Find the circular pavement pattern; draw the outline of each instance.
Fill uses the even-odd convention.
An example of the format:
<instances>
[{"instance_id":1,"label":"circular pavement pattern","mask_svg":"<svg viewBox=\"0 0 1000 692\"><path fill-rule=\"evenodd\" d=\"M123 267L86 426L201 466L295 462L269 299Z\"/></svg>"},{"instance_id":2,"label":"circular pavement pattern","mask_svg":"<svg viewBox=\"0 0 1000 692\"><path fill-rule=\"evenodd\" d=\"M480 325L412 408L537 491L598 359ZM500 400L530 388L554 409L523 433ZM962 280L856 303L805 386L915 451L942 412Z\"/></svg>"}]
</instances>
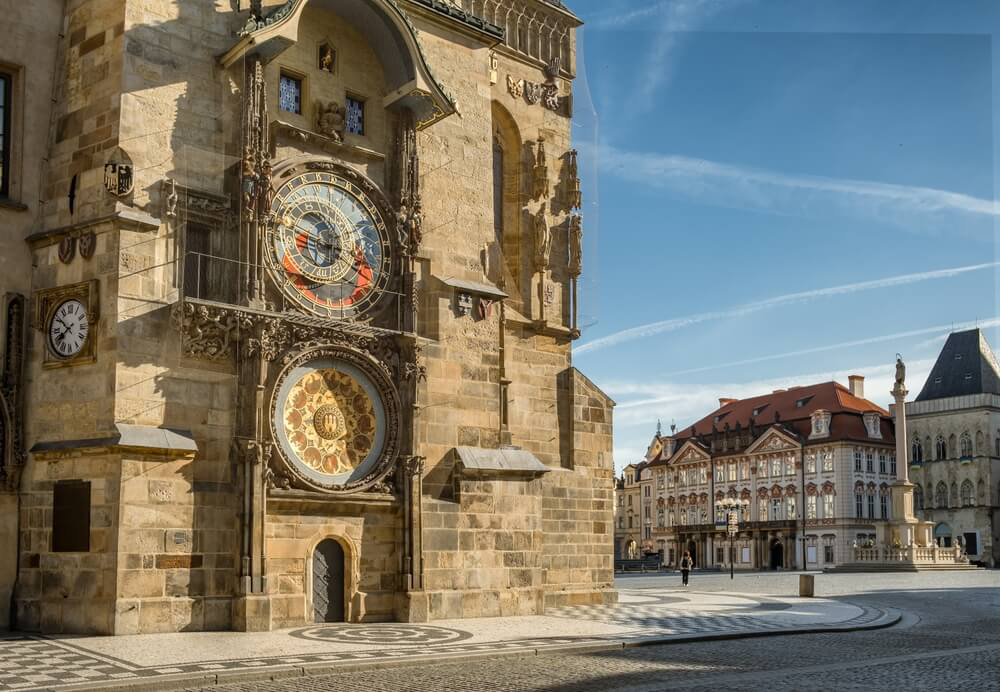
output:
<instances>
[{"instance_id":1,"label":"circular pavement pattern","mask_svg":"<svg viewBox=\"0 0 1000 692\"><path fill-rule=\"evenodd\" d=\"M292 631L291 636L305 639L363 645L397 646L402 645L426 645L449 644L470 638L473 634L461 630L425 625L395 624L350 624L346 625L323 625Z\"/></svg>"}]
</instances>

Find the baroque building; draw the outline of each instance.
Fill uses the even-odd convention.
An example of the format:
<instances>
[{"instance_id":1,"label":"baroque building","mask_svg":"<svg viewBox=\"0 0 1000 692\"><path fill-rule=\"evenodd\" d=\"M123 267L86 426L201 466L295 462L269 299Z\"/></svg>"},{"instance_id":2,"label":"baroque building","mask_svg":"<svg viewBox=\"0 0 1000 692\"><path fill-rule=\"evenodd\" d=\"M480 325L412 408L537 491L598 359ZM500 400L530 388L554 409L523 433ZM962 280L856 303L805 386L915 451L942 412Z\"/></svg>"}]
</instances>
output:
<instances>
[{"instance_id":1,"label":"baroque building","mask_svg":"<svg viewBox=\"0 0 1000 692\"><path fill-rule=\"evenodd\" d=\"M989 567L1000 565L1000 366L980 329L951 333L946 341L922 389L915 400L905 405L909 422L910 470L916 512L923 519L934 522L934 539L941 547L950 547L960 540L970 561Z\"/></svg>"},{"instance_id":2,"label":"baroque building","mask_svg":"<svg viewBox=\"0 0 1000 692\"><path fill-rule=\"evenodd\" d=\"M215 629L262 630L326 621L422 621L450 617L537 614L552 605L613 602L611 400L571 365L583 240L580 185L570 132L577 18L557 0L70 0L4 4L8 30L0 50L3 162L0 201L2 368L0 379L0 623L30 631L116 634Z\"/></svg>"},{"instance_id":3,"label":"baroque building","mask_svg":"<svg viewBox=\"0 0 1000 692\"><path fill-rule=\"evenodd\" d=\"M638 540L640 553L659 553L664 564L676 566L683 553L689 550L697 567L748 569L828 569L853 560L853 547L875 541L878 527L892 517L890 486L897 474L893 428L889 413L864 397L864 378L852 375L849 388L835 382L796 387L742 400L720 398L719 408L684 430L654 436L645 459L634 467L637 538L620 534L625 539ZM739 530L730 547L724 502L728 500L738 504Z\"/></svg>"}]
</instances>

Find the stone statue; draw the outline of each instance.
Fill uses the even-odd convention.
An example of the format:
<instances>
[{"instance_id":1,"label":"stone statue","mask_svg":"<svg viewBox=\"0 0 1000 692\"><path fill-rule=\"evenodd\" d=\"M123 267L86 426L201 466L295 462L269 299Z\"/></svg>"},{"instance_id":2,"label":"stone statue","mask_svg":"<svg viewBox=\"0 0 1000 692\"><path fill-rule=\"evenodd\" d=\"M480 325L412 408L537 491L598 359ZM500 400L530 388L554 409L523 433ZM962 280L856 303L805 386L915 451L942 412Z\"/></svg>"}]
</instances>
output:
<instances>
[{"instance_id":1,"label":"stone statue","mask_svg":"<svg viewBox=\"0 0 1000 692\"><path fill-rule=\"evenodd\" d=\"M546 217L546 207L543 203L533 218L534 232L534 244L535 264L539 271L544 270L548 265L549 252L551 241L551 236Z\"/></svg>"},{"instance_id":2,"label":"stone statue","mask_svg":"<svg viewBox=\"0 0 1000 692\"><path fill-rule=\"evenodd\" d=\"M575 214L570 217L569 236L569 253L568 270L570 275L574 277L579 276L582 270L582 218L580 214Z\"/></svg>"},{"instance_id":3,"label":"stone statue","mask_svg":"<svg viewBox=\"0 0 1000 692\"><path fill-rule=\"evenodd\" d=\"M896 367L895 382L898 387L903 387L905 383L906 368L900 354L897 353Z\"/></svg>"},{"instance_id":4,"label":"stone statue","mask_svg":"<svg viewBox=\"0 0 1000 692\"><path fill-rule=\"evenodd\" d=\"M316 102L317 121L317 127L321 134L331 138L338 142L342 142L344 131L346 124L346 111L345 107L333 101L325 105L318 101Z\"/></svg>"}]
</instances>

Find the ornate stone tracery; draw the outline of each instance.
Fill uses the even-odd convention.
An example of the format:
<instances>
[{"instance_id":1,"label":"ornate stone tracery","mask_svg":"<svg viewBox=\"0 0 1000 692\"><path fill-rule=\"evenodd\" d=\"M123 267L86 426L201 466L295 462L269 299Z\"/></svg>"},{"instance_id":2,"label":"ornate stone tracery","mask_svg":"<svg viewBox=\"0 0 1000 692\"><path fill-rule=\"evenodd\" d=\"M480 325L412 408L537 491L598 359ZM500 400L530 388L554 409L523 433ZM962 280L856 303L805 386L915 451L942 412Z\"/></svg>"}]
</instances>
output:
<instances>
[{"instance_id":1,"label":"ornate stone tracery","mask_svg":"<svg viewBox=\"0 0 1000 692\"><path fill-rule=\"evenodd\" d=\"M23 376L26 330L26 304L24 296L17 294L7 294L4 301L3 319L5 323L2 378L0 382L0 490L16 491L19 487L21 473L25 459L23 440Z\"/></svg>"}]
</instances>

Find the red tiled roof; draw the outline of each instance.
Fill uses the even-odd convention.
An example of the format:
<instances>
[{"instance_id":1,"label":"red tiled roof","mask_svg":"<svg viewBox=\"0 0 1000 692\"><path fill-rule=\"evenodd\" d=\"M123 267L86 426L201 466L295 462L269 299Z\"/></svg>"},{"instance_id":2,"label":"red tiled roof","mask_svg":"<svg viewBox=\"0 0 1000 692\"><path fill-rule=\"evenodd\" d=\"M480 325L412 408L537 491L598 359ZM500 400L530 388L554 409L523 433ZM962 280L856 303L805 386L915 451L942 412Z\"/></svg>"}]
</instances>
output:
<instances>
[{"instance_id":1,"label":"red tiled roof","mask_svg":"<svg viewBox=\"0 0 1000 692\"><path fill-rule=\"evenodd\" d=\"M721 430L727 425L733 430L738 423L742 428L748 427L752 416L757 427L764 427L774 423L776 411L780 418L780 422L784 424L802 420L808 421L814 411L822 409L834 414L841 413L862 414L868 412L876 412L885 417L890 417L889 412L870 401L852 395L848 389L839 383L831 381L825 383L793 388L768 394L735 401L720 407L691 426L679 432L675 437L683 439L696 434L704 435L711 433L713 428ZM859 424L863 433L863 425L858 417ZM801 407L796 404L800 401L804 402Z\"/></svg>"}]
</instances>

